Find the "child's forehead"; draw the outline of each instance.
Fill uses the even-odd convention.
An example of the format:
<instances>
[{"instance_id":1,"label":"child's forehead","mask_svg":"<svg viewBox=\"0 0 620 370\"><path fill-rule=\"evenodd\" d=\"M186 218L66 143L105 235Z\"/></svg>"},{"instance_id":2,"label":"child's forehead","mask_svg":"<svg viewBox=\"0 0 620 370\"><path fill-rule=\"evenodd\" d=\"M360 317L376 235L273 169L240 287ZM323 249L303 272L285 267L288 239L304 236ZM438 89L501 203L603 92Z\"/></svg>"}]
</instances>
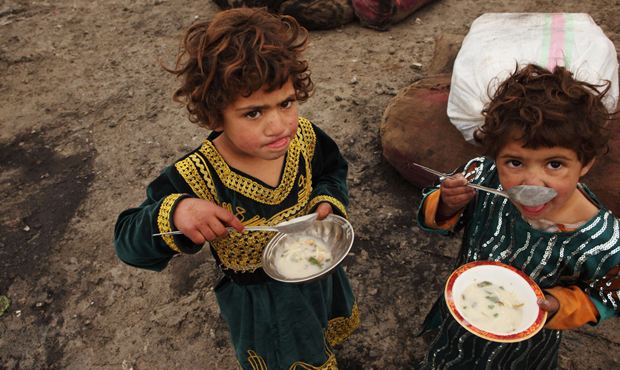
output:
<instances>
[{"instance_id":1,"label":"child's forehead","mask_svg":"<svg viewBox=\"0 0 620 370\"><path fill-rule=\"evenodd\" d=\"M232 105L241 105L254 104L262 102L266 103L273 100L284 99L288 98L290 95L296 93L291 78L285 84L279 87L272 88L267 84L262 85L259 89L253 91L248 95L240 92L236 97L232 99Z\"/></svg>"},{"instance_id":2,"label":"child's forehead","mask_svg":"<svg viewBox=\"0 0 620 370\"><path fill-rule=\"evenodd\" d=\"M497 156L498 158L505 157L536 158L562 158L573 159L578 157L577 153L574 149L561 146L539 146L535 147L529 146L522 140L513 138L508 138L499 149Z\"/></svg>"}]
</instances>

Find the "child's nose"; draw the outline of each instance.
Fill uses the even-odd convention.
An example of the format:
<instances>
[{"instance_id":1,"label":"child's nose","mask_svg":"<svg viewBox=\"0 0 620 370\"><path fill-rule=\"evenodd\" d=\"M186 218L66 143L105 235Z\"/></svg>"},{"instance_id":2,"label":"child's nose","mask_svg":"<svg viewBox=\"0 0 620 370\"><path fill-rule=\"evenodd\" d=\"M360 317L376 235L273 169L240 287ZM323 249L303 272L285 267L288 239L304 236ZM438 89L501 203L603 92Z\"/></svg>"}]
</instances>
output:
<instances>
[{"instance_id":1,"label":"child's nose","mask_svg":"<svg viewBox=\"0 0 620 370\"><path fill-rule=\"evenodd\" d=\"M528 185L545 186L546 184L544 180L543 176L535 171L529 171L524 178L521 184L522 185Z\"/></svg>"},{"instance_id":2,"label":"child's nose","mask_svg":"<svg viewBox=\"0 0 620 370\"><path fill-rule=\"evenodd\" d=\"M288 129L288 124L285 116L279 112L272 112L269 117L266 133L269 136L278 136L284 134Z\"/></svg>"}]
</instances>

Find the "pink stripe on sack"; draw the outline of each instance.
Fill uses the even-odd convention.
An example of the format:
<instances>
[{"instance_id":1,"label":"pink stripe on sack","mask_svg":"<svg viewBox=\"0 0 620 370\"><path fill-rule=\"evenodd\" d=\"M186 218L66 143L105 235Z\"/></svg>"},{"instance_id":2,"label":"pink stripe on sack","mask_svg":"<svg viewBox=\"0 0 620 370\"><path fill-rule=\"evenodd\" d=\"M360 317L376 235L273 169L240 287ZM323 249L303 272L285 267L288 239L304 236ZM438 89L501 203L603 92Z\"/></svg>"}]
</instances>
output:
<instances>
[{"instance_id":1,"label":"pink stripe on sack","mask_svg":"<svg viewBox=\"0 0 620 370\"><path fill-rule=\"evenodd\" d=\"M560 13L552 14L551 29L551 36L547 67L549 70L553 70L554 67L559 64L563 66L564 52L564 38L565 24L564 15Z\"/></svg>"}]
</instances>

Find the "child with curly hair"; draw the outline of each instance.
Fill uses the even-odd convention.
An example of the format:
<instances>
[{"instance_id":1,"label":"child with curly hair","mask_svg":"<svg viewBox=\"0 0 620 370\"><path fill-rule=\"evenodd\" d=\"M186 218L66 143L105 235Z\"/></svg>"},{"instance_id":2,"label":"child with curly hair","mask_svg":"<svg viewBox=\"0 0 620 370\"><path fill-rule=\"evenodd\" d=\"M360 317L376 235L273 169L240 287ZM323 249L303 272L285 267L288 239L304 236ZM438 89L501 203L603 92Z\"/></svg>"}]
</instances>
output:
<instances>
[{"instance_id":1,"label":"child with curly hair","mask_svg":"<svg viewBox=\"0 0 620 370\"><path fill-rule=\"evenodd\" d=\"M607 126L612 117L601 102L610 86L589 84L575 79L570 71L558 66L552 71L533 65L518 68L501 84L483 112L485 120L477 136L488 157L474 159L465 165L463 173L447 178L437 187L426 192L418 214L418 222L426 230L444 234L463 229L463 240L456 266L479 260L497 261L518 268L533 279L544 290L545 298L538 303L548 314L548 319L543 329L531 338L517 343L490 342L467 331L451 316L443 299L437 301L424 323L425 331L438 327L439 332L431 345L422 367L436 369L551 369L557 367L558 351L563 330L572 329L588 324L594 325L611 316L617 316L620 305L620 222L580 180L607 149ZM468 182L506 190L518 185L539 185L554 189L558 194L546 203L534 206L522 204L491 193L479 192L467 186Z\"/></svg>"},{"instance_id":2,"label":"child with curly hair","mask_svg":"<svg viewBox=\"0 0 620 370\"><path fill-rule=\"evenodd\" d=\"M218 13L211 21L193 24L185 35L175 69L168 69L184 81L174 95L175 100L185 103L191 121L212 131L202 145L167 167L146 189L146 200L138 207L127 209L119 215L115 229L115 246L118 257L129 265L157 271L163 270L174 255L197 253L207 242L224 277L216 284L215 291L221 313L228 325L238 361L242 369L336 369L337 365L332 346L346 339L359 324L358 310L348 280L341 266L320 280L299 284L287 284L270 279L262 269L261 252L275 233L243 231L245 226L272 225L315 211L322 220L331 212L345 217L348 203L347 164L334 141L314 124L298 115L298 103L307 100L313 88L306 60L300 59L307 42L307 31L291 17L273 15L261 9L234 9ZM151 235L179 230L181 235Z\"/></svg>"}]
</instances>

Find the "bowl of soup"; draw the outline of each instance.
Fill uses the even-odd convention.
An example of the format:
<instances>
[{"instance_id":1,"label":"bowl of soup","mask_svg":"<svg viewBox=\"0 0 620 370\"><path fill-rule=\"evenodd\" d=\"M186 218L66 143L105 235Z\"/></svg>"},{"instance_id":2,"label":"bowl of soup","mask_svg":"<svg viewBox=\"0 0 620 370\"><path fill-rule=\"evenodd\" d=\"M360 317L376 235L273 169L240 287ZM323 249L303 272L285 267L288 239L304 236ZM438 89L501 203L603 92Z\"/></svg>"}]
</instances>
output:
<instances>
[{"instance_id":1,"label":"bowl of soup","mask_svg":"<svg viewBox=\"0 0 620 370\"><path fill-rule=\"evenodd\" d=\"M447 281L444 294L447 306L453 317L466 329L476 335L492 341L501 342L518 342L529 338L536 334L544 325L547 313L538 306L537 300L544 298L544 294L535 282L527 275L514 267L495 261L475 261L461 266L452 273Z\"/></svg>"},{"instance_id":2,"label":"bowl of soup","mask_svg":"<svg viewBox=\"0 0 620 370\"><path fill-rule=\"evenodd\" d=\"M330 213L325 219L314 221L312 225L303 231L289 234L279 233L270 240L263 252L263 268L267 275L276 280L289 283L300 283L319 279L330 272L343 261L351 249L354 238L354 232L350 223L344 218Z\"/></svg>"}]
</instances>

